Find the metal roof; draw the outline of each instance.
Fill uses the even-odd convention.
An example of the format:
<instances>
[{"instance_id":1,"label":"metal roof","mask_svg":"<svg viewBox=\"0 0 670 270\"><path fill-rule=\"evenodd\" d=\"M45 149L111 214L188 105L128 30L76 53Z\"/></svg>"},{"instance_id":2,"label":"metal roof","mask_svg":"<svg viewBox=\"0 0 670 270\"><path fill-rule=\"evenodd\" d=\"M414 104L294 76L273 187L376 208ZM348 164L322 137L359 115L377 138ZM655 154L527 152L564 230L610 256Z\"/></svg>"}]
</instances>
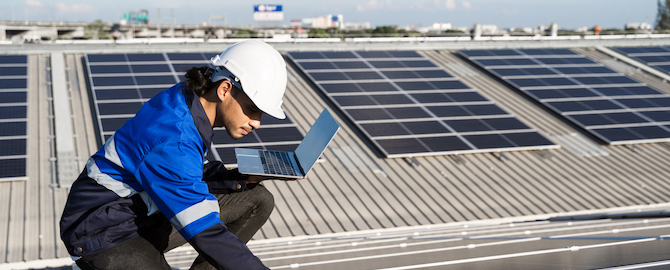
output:
<instances>
[{"instance_id":1,"label":"metal roof","mask_svg":"<svg viewBox=\"0 0 670 270\"><path fill-rule=\"evenodd\" d=\"M632 210L664 206L670 201L670 146L663 143L609 146L493 77L455 54L453 48L431 49L418 51L540 132L563 146L559 149L552 150L423 157L400 159L384 159L356 128L315 87L293 64L289 62L289 78L284 108L305 134L324 107L329 108L342 128L325 153L323 162L317 164L306 180L294 182L265 181L265 186L275 195L276 207L269 220L249 245L271 239L373 230L505 219L517 221L543 219L556 216L626 209ZM0 262L9 263L69 257L60 239L57 225L69 190L58 186L55 140L68 139L55 137L53 106L71 106L75 162L80 170L99 144L93 121L81 53L67 52L64 58L70 104L52 104L49 54L32 53L29 57L29 181L0 182ZM580 47L573 49L666 93L670 93L670 88L667 83L649 74L612 61L612 57L590 47ZM601 154L585 155L578 151L593 152L594 147ZM382 44L379 49L388 49L393 44ZM533 42L517 46L541 46ZM301 49L300 44L294 45L291 49ZM567 143L565 138L577 138Z\"/></svg>"}]
</instances>

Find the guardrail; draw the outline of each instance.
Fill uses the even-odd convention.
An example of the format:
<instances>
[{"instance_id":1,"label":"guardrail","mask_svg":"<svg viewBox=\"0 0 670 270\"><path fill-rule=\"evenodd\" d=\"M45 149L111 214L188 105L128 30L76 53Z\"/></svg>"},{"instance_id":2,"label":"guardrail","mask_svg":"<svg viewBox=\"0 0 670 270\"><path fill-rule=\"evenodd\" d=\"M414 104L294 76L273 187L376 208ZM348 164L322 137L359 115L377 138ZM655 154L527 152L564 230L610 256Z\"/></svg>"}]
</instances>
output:
<instances>
[{"instance_id":1,"label":"guardrail","mask_svg":"<svg viewBox=\"0 0 670 270\"><path fill-rule=\"evenodd\" d=\"M270 43L331 43L346 42L363 43L414 42L454 42L477 41L548 41L571 40L613 40L620 39L624 40L639 39L655 39L670 38L670 34L631 34L627 35L609 35L587 36L572 35L568 36L495 36L471 37L467 36L445 37L378 37L340 38L253 38L259 40ZM197 43L233 43L252 38L207 39L199 38L136 38L138 39L116 40L55 40L52 44L174 44ZM12 45L12 41L0 41L0 45Z\"/></svg>"}]
</instances>

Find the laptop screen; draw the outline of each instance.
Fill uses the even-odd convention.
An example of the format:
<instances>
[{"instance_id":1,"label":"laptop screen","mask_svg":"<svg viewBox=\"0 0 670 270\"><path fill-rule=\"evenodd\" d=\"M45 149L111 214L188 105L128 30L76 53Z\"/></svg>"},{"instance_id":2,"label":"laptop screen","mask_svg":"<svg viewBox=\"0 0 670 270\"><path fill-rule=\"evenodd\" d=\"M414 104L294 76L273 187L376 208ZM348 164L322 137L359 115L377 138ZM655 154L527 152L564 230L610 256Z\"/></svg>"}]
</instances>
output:
<instances>
[{"instance_id":1,"label":"laptop screen","mask_svg":"<svg viewBox=\"0 0 670 270\"><path fill-rule=\"evenodd\" d=\"M309 171L318 158L322 153L330 142L340 127L327 109L324 109L323 111L295 151L296 157L305 174Z\"/></svg>"}]
</instances>

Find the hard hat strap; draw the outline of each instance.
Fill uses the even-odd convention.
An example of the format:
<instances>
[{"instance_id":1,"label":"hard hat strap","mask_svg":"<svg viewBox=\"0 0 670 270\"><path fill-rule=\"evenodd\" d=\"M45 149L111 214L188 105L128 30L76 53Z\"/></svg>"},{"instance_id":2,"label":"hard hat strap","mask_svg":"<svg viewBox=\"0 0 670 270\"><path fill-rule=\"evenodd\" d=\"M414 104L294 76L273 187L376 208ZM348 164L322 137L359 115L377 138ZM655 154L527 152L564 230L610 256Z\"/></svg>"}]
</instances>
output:
<instances>
[{"instance_id":1,"label":"hard hat strap","mask_svg":"<svg viewBox=\"0 0 670 270\"><path fill-rule=\"evenodd\" d=\"M209 67L206 68L208 69L206 69L204 74L207 78L211 78L212 74L214 74L214 73L216 70Z\"/></svg>"},{"instance_id":2,"label":"hard hat strap","mask_svg":"<svg viewBox=\"0 0 670 270\"><path fill-rule=\"evenodd\" d=\"M224 79L228 80L229 82L235 86L240 89L242 89L242 86L239 79L224 67L217 66L216 68L212 69L212 74L210 75L210 79L213 83L214 82Z\"/></svg>"}]
</instances>

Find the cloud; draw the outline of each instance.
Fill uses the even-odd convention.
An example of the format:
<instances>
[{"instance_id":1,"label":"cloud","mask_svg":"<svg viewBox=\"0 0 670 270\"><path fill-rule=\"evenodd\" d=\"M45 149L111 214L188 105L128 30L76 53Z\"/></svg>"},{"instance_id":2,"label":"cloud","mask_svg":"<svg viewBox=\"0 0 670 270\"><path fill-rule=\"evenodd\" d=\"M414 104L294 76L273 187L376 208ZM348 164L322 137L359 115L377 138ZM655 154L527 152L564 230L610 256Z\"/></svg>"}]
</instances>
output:
<instances>
[{"instance_id":1,"label":"cloud","mask_svg":"<svg viewBox=\"0 0 670 270\"><path fill-rule=\"evenodd\" d=\"M518 8L509 9L505 8L504 7L501 11L503 14L508 15L518 15L519 11L518 13Z\"/></svg>"},{"instance_id":2,"label":"cloud","mask_svg":"<svg viewBox=\"0 0 670 270\"><path fill-rule=\"evenodd\" d=\"M450 10L454 10L456 8L456 4L454 0L446 0L445 5L446 5L446 9Z\"/></svg>"},{"instance_id":3,"label":"cloud","mask_svg":"<svg viewBox=\"0 0 670 270\"><path fill-rule=\"evenodd\" d=\"M38 7L42 7L43 5L40 1L36 0L26 0L25 3L28 6L33 8Z\"/></svg>"},{"instance_id":4,"label":"cloud","mask_svg":"<svg viewBox=\"0 0 670 270\"><path fill-rule=\"evenodd\" d=\"M361 5L362 4L357 5L357 11L362 11L376 9L381 9L382 7L382 5L376 0L371 0L366 3Z\"/></svg>"},{"instance_id":5,"label":"cloud","mask_svg":"<svg viewBox=\"0 0 670 270\"><path fill-rule=\"evenodd\" d=\"M464 1L463 0L462 5L465 9L471 9L471 5L470 2L466 1Z\"/></svg>"},{"instance_id":6,"label":"cloud","mask_svg":"<svg viewBox=\"0 0 670 270\"><path fill-rule=\"evenodd\" d=\"M433 2L433 6L428 5L426 6L418 6L418 9L435 10L435 9L442 10L446 9L447 10L455 10L457 7L455 0L434 0Z\"/></svg>"},{"instance_id":7,"label":"cloud","mask_svg":"<svg viewBox=\"0 0 670 270\"><path fill-rule=\"evenodd\" d=\"M61 2L60 1L57 5L57 10L62 13L81 13L92 12L96 10L93 6L85 4L75 4L69 5L69 6Z\"/></svg>"}]
</instances>

